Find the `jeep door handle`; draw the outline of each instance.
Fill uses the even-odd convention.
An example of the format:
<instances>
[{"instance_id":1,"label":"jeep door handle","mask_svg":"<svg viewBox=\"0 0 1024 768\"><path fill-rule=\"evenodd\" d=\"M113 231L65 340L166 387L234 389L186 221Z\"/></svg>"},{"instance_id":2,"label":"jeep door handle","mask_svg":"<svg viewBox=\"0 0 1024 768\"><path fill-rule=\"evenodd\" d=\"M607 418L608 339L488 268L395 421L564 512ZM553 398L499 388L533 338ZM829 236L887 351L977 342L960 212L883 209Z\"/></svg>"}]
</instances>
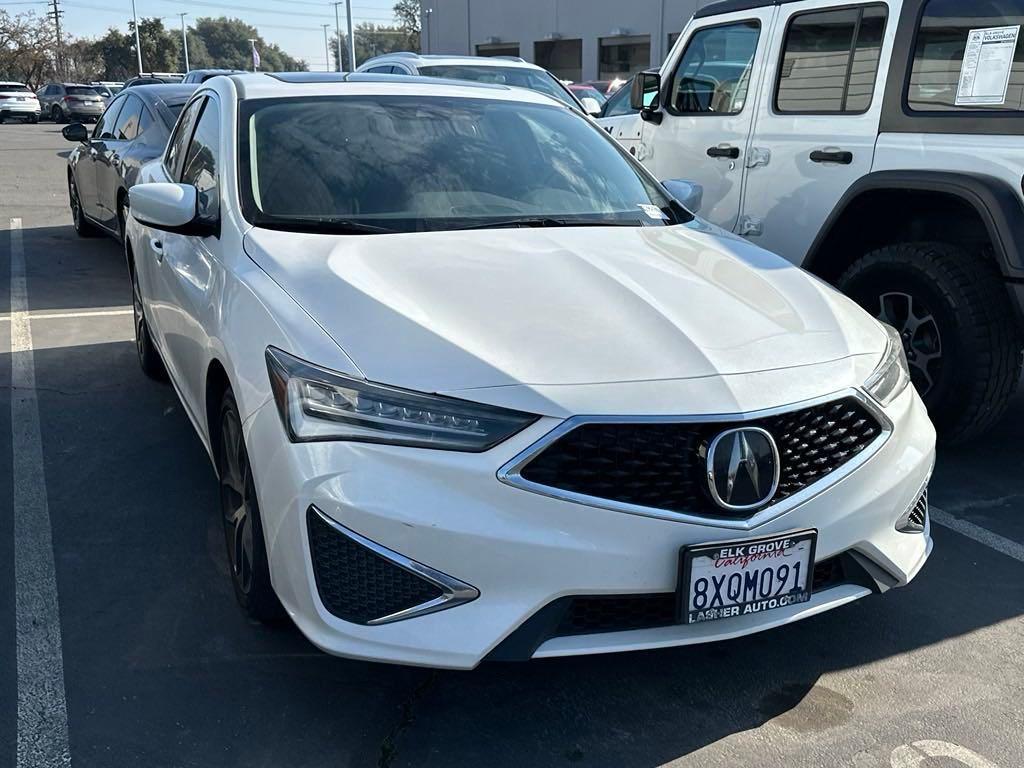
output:
<instances>
[{"instance_id":1,"label":"jeep door handle","mask_svg":"<svg viewBox=\"0 0 1024 768\"><path fill-rule=\"evenodd\" d=\"M853 152L837 150L839 151L816 150L810 153L810 161L817 163L834 163L848 165L853 162Z\"/></svg>"},{"instance_id":2,"label":"jeep door handle","mask_svg":"<svg viewBox=\"0 0 1024 768\"><path fill-rule=\"evenodd\" d=\"M162 241L158 240L151 240L151 247L155 255L158 262L162 262L164 254L163 246Z\"/></svg>"},{"instance_id":3,"label":"jeep door handle","mask_svg":"<svg viewBox=\"0 0 1024 768\"><path fill-rule=\"evenodd\" d=\"M707 156L714 158L723 158L735 160L739 158L740 154L739 148L734 146L715 146L707 149Z\"/></svg>"}]
</instances>

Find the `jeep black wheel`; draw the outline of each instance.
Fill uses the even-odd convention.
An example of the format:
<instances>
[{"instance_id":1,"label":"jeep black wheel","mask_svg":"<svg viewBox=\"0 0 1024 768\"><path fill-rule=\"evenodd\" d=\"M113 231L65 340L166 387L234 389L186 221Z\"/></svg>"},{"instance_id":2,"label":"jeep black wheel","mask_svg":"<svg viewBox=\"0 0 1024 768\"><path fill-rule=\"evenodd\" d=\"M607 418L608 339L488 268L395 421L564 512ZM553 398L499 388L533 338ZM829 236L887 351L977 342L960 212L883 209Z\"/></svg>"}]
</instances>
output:
<instances>
[{"instance_id":1,"label":"jeep black wheel","mask_svg":"<svg viewBox=\"0 0 1024 768\"><path fill-rule=\"evenodd\" d=\"M895 327L901 333L913 381L927 407L941 437L948 442L962 441L979 435L1000 419L1017 387L1021 368L1021 340L1007 291L995 264L985 254L968 252L960 247L941 243L907 243L892 245L867 254L854 263L840 279L837 286L877 318Z\"/></svg>"},{"instance_id":2,"label":"jeep black wheel","mask_svg":"<svg viewBox=\"0 0 1024 768\"><path fill-rule=\"evenodd\" d=\"M283 617L283 610L271 584L265 543L251 467L249 463L238 408L232 392L228 390L223 396L220 413L217 466L220 480L220 493L222 517L229 565L233 587L238 603L249 617L266 623Z\"/></svg>"}]
</instances>

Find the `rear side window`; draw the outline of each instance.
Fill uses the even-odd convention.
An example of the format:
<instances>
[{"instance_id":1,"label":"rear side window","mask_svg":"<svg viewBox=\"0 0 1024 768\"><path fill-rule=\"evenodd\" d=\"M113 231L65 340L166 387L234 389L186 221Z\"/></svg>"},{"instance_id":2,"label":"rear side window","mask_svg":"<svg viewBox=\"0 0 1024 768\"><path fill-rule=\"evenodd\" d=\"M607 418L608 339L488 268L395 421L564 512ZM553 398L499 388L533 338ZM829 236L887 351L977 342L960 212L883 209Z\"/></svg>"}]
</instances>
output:
<instances>
[{"instance_id":1,"label":"rear side window","mask_svg":"<svg viewBox=\"0 0 1024 768\"><path fill-rule=\"evenodd\" d=\"M97 122L93 132L93 138L104 140L114 138L113 127L116 121L119 112L125 102L125 98L120 98L113 101L101 117Z\"/></svg>"},{"instance_id":2,"label":"rear side window","mask_svg":"<svg viewBox=\"0 0 1024 768\"><path fill-rule=\"evenodd\" d=\"M673 78L668 109L677 114L737 115L742 111L747 98L753 61L757 50L760 31L759 22L751 20L701 29L695 32L688 42Z\"/></svg>"},{"instance_id":3,"label":"rear side window","mask_svg":"<svg viewBox=\"0 0 1024 768\"><path fill-rule=\"evenodd\" d=\"M185 151L191 137L193 128L204 99L198 98L189 104L187 109L178 121L175 131L169 143L164 162L165 168L172 179L176 180L180 178L181 172L185 157Z\"/></svg>"},{"instance_id":4,"label":"rear side window","mask_svg":"<svg viewBox=\"0 0 1024 768\"><path fill-rule=\"evenodd\" d=\"M983 2L959 0L931 0L924 9L917 35L914 57L907 94L908 106L915 111L1024 111L1024 45L1021 40L1021 27L1024 23L1024 0L987 0Z\"/></svg>"},{"instance_id":5,"label":"rear side window","mask_svg":"<svg viewBox=\"0 0 1024 768\"><path fill-rule=\"evenodd\" d=\"M864 113L870 106L876 81L887 14L884 6L863 6L796 15L791 19L785 41L776 92L775 109L779 113L852 114Z\"/></svg>"}]
</instances>

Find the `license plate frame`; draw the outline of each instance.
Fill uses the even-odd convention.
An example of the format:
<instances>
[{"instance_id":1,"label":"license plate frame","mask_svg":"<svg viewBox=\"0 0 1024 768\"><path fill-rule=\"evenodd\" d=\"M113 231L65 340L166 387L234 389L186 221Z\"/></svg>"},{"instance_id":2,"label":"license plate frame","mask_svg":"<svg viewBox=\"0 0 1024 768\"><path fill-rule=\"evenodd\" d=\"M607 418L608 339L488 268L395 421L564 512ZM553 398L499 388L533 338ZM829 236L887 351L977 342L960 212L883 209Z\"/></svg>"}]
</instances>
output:
<instances>
[{"instance_id":1,"label":"license plate frame","mask_svg":"<svg viewBox=\"0 0 1024 768\"><path fill-rule=\"evenodd\" d=\"M738 612L733 614L698 618L693 614L705 613L700 610L692 611L690 602L694 560L725 549L733 550L742 547L747 554L752 546L792 540L795 547L808 541L808 551L806 573L803 581L804 589L798 592L791 591L780 595L787 599L783 605L759 608L758 613L808 601L813 593L813 573L818 533L817 529L803 529L794 531L751 538L684 546L679 549L679 576L676 592L676 617L679 624L687 625L717 621L743 615L746 606L769 601L773 598L760 598L756 600L731 603L723 608L739 608Z\"/></svg>"}]
</instances>

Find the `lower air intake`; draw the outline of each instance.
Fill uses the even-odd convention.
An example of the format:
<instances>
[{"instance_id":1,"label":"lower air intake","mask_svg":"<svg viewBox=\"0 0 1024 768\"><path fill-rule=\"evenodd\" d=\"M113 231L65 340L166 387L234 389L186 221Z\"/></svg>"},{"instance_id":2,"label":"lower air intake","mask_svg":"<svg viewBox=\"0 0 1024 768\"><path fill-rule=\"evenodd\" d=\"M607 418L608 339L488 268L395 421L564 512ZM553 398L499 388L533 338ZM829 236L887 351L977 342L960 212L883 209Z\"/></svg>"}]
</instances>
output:
<instances>
[{"instance_id":1,"label":"lower air intake","mask_svg":"<svg viewBox=\"0 0 1024 768\"><path fill-rule=\"evenodd\" d=\"M331 614L349 622L367 624L436 600L445 593L439 586L397 565L333 526L315 509L310 508L307 513L310 548L316 584L322 603Z\"/></svg>"},{"instance_id":2,"label":"lower air intake","mask_svg":"<svg viewBox=\"0 0 1024 768\"><path fill-rule=\"evenodd\" d=\"M928 489L926 487L913 505L896 524L897 530L904 533L920 533L924 531L927 523L929 506L928 503Z\"/></svg>"}]
</instances>

